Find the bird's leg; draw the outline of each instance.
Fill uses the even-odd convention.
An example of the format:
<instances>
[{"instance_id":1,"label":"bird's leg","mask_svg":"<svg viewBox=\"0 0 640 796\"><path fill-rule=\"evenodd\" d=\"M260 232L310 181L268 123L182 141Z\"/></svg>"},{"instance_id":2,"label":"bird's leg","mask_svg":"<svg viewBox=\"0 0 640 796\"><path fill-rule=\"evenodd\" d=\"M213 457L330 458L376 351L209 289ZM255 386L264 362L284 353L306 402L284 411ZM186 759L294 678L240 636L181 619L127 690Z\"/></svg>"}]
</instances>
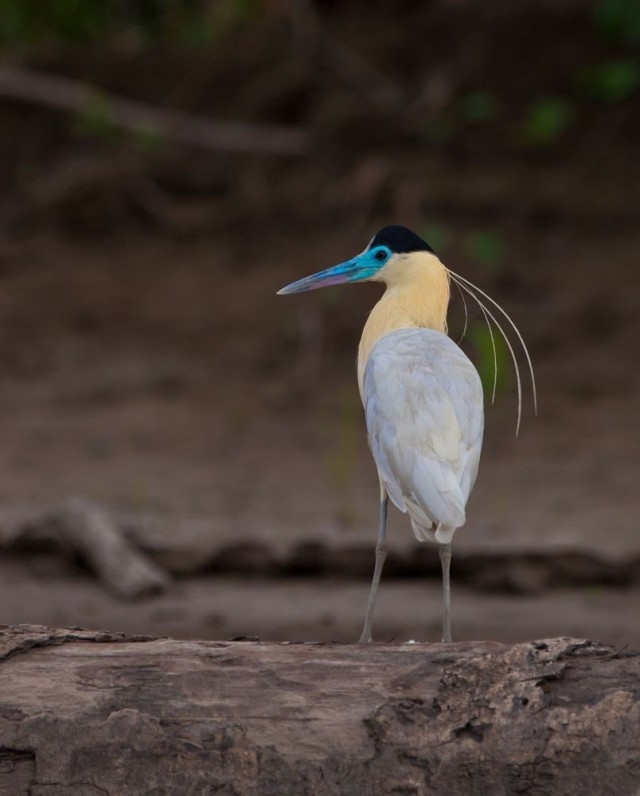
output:
<instances>
[{"instance_id":1,"label":"bird's leg","mask_svg":"<svg viewBox=\"0 0 640 796\"><path fill-rule=\"evenodd\" d=\"M443 602L443 631L442 642L452 642L451 629L450 592L450 566L452 555L452 547L450 543L447 544L441 544L439 550L442 572Z\"/></svg>"},{"instance_id":2,"label":"bird's leg","mask_svg":"<svg viewBox=\"0 0 640 796\"><path fill-rule=\"evenodd\" d=\"M375 552L375 567L367 607L364 626L359 642L361 643L372 642L372 624L377 592L385 559L388 551L386 540L386 528L388 501L386 490L382 486L381 493L379 524L378 534Z\"/></svg>"}]
</instances>

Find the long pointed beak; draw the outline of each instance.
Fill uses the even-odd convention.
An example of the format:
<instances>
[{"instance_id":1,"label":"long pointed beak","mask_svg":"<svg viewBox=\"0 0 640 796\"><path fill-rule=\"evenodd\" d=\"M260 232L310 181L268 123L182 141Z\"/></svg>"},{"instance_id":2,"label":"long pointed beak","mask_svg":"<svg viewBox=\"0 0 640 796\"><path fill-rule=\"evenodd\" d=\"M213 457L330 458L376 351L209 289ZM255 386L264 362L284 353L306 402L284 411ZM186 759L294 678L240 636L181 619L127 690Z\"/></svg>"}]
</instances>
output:
<instances>
[{"instance_id":1,"label":"long pointed beak","mask_svg":"<svg viewBox=\"0 0 640 796\"><path fill-rule=\"evenodd\" d=\"M368 270L364 266L359 256L348 261L306 277L287 285L278 291L276 295L285 295L309 291L321 288L353 281L364 278L368 275Z\"/></svg>"}]
</instances>

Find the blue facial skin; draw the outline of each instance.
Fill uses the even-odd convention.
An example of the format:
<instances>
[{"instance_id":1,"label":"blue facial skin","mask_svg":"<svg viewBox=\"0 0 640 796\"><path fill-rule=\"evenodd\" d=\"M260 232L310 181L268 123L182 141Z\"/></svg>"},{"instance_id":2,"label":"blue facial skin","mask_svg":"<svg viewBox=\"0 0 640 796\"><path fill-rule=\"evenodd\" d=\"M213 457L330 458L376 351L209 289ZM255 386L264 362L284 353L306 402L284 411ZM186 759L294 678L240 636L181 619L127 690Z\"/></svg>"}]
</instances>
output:
<instances>
[{"instance_id":1,"label":"blue facial skin","mask_svg":"<svg viewBox=\"0 0 640 796\"><path fill-rule=\"evenodd\" d=\"M387 263L392 256L392 252L387 246L378 246L366 250L355 258L292 283L278 291L278 295L284 295L309 291L334 285L370 279Z\"/></svg>"}]
</instances>

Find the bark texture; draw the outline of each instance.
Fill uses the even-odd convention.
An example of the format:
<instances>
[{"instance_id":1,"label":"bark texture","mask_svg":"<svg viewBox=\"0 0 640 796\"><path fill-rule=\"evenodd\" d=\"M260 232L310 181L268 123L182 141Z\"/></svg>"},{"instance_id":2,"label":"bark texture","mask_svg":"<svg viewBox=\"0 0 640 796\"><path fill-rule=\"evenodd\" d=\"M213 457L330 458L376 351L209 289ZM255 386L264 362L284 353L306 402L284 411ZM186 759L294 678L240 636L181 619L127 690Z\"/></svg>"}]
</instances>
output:
<instances>
[{"instance_id":1,"label":"bark texture","mask_svg":"<svg viewBox=\"0 0 640 796\"><path fill-rule=\"evenodd\" d=\"M640 790L640 656L588 641L562 638L507 646L495 643L338 645L187 641L135 638L86 631L20 626L0 630L0 794L43 796L115 794L217 794L240 796L303 794L436 794L444 796L499 796L503 794L624 796Z\"/></svg>"}]
</instances>

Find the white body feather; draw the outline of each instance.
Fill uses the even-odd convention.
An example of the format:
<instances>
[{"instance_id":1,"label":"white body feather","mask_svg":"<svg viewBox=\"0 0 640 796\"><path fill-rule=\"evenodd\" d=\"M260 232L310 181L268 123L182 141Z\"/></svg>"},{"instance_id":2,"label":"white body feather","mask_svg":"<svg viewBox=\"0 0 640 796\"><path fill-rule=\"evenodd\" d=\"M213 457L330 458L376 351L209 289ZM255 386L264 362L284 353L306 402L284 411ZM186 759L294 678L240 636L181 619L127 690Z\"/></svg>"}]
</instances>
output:
<instances>
[{"instance_id":1,"label":"white body feather","mask_svg":"<svg viewBox=\"0 0 640 796\"><path fill-rule=\"evenodd\" d=\"M450 541L456 529L464 524L466 503L475 481L478 469L484 425L482 384L475 367L461 350L445 333L425 328L404 328L384 334L376 343L366 364L363 382L363 399L370 445L382 485L397 508L409 515L414 533L419 540L429 540L444 544Z\"/></svg>"}]
</instances>

